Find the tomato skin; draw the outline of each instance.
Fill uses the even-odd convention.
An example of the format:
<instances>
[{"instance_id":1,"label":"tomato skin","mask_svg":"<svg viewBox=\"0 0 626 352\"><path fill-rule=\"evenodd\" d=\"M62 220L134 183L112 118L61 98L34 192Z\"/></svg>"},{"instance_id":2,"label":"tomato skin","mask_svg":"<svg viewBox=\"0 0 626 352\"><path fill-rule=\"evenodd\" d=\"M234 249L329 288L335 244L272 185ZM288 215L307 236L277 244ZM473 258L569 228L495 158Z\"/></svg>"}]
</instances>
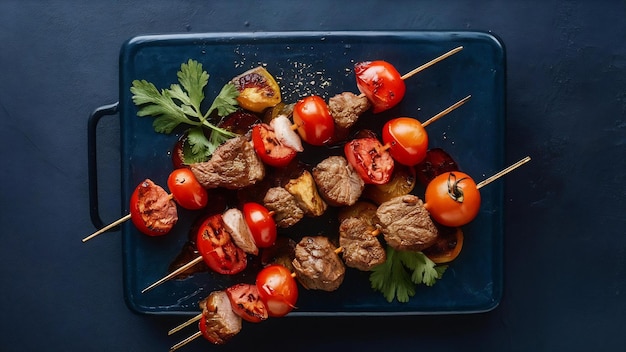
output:
<instances>
[{"instance_id":1,"label":"tomato skin","mask_svg":"<svg viewBox=\"0 0 626 352\"><path fill-rule=\"evenodd\" d=\"M231 303L234 312L245 320L253 323L257 323L267 319L268 315L267 309L261 298L256 284L252 285L243 283L239 283L227 288L225 291Z\"/></svg>"},{"instance_id":2,"label":"tomato skin","mask_svg":"<svg viewBox=\"0 0 626 352\"><path fill-rule=\"evenodd\" d=\"M330 141L333 136L335 127L333 119L326 103L320 96L308 96L296 102L293 112L293 117L294 123L298 126L297 130L301 138L306 142L312 145L320 146Z\"/></svg>"},{"instance_id":3,"label":"tomato skin","mask_svg":"<svg viewBox=\"0 0 626 352\"><path fill-rule=\"evenodd\" d=\"M183 133L179 138L175 144L171 153L172 162L174 169L178 169L188 167L184 159L184 153L185 143L187 143L187 133Z\"/></svg>"},{"instance_id":4,"label":"tomato skin","mask_svg":"<svg viewBox=\"0 0 626 352\"><path fill-rule=\"evenodd\" d=\"M468 174L458 171L444 173L436 177L428 184L425 194L425 202L424 206L429 212L433 219L440 224L451 227L458 227L466 224L472 221L477 215L480 209L481 198L475 182Z\"/></svg>"},{"instance_id":5,"label":"tomato skin","mask_svg":"<svg viewBox=\"0 0 626 352\"><path fill-rule=\"evenodd\" d=\"M375 137L367 137L355 139L345 144L344 149L344 153L348 162L357 172L366 184L386 184L391 178L394 167L394 161L388 151L384 149L380 142Z\"/></svg>"},{"instance_id":6,"label":"tomato skin","mask_svg":"<svg viewBox=\"0 0 626 352\"><path fill-rule=\"evenodd\" d=\"M425 159L417 165L415 167L417 177L422 185L427 186L429 182L437 176L445 172L458 171L459 169L457 164L451 156L441 148L434 148L427 151Z\"/></svg>"},{"instance_id":7,"label":"tomato skin","mask_svg":"<svg viewBox=\"0 0 626 352\"><path fill-rule=\"evenodd\" d=\"M296 156L297 152L293 149L280 143L273 130L268 124L257 124L252 129L252 139L255 150L257 154L265 164L276 167L283 167L289 164Z\"/></svg>"},{"instance_id":8,"label":"tomato skin","mask_svg":"<svg viewBox=\"0 0 626 352\"><path fill-rule=\"evenodd\" d=\"M421 162L426 156L428 148L428 135L421 123L415 119L407 117L400 117L387 121L383 127L382 134L383 143L390 146L390 153L396 162L408 166L413 166Z\"/></svg>"},{"instance_id":9,"label":"tomato skin","mask_svg":"<svg viewBox=\"0 0 626 352\"><path fill-rule=\"evenodd\" d=\"M298 296L298 287L296 282L290 271L284 266L277 264L273 264L264 268L257 274L256 283L260 295L268 310L269 317L281 317L289 313L295 306Z\"/></svg>"},{"instance_id":10,"label":"tomato skin","mask_svg":"<svg viewBox=\"0 0 626 352\"><path fill-rule=\"evenodd\" d=\"M212 270L221 274L236 274L244 270L247 265L247 258L245 252L234 244L224 226L221 214L215 214L209 216L202 220L198 228L196 240L196 244L198 251L202 256L205 262Z\"/></svg>"},{"instance_id":11,"label":"tomato skin","mask_svg":"<svg viewBox=\"0 0 626 352\"><path fill-rule=\"evenodd\" d=\"M262 248L267 248L271 246L275 243L277 236L277 229L275 221L267 208L260 204L253 202L248 202L243 205L242 211L244 215L244 218L251 232L257 247Z\"/></svg>"},{"instance_id":12,"label":"tomato skin","mask_svg":"<svg viewBox=\"0 0 626 352\"><path fill-rule=\"evenodd\" d=\"M207 204L208 200L208 194L205 188L200 185L192 171L187 168L179 168L181 169L176 169L170 173L167 183L169 189L176 202L185 209L196 210L204 208Z\"/></svg>"},{"instance_id":13,"label":"tomato skin","mask_svg":"<svg viewBox=\"0 0 626 352\"><path fill-rule=\"evenodd\" d=\"M157 218L158 226L149 226L144 219L140 207L140 203L145 201L140 199L144 187L159 187L159 193L163 193L163 196L167 196L167 192L160 187L149 180L145 180L138 185L133 192L130 199L130 209L131 221L136 228L141 232L149 236L161 236L167 234L172 228L178 219L176 214L176 218L172 218L169 223L165 223ZM175 204L169 204L169 207L173 207L172 211L175 211Z\"/></svg>"},{"instance_id":14,"label":"tomato skin","mask_svg":"<svg viewBox=\"0 0 626 352\"><path fill-rule=\"evenodd\" d=\"M406 87L404 81L399 73L394 66L385 61L377 60L357 63L354 70L356 77L357 86L360 92L366 95L372 104L374 113L378 113L389 109L397 105L403 98L406 91Z\"/></svg>"}]
</instances>

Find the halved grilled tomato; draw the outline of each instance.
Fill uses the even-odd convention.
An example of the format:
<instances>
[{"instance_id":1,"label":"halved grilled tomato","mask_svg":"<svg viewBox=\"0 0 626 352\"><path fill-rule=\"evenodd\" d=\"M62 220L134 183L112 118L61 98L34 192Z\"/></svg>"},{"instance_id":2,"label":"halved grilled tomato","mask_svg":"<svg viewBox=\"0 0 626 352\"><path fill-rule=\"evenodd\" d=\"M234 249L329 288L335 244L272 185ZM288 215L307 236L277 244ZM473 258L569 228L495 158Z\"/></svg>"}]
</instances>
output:
<instances>
[{"instance_id":1,"label":"halved grilled tomato","mask_svg":"<svg viewBox=\"0 0 626 352\"><path fill-rule=\"evenodd\" d=\"M267 319L268 317L268 312L266 307L261 298L256 284L251 284L239 283L227 288L225 291L231 303L233 311L243 319L250 322L257 323Z\"/></svg>"},{"instance_id":2,"label":"halved grilled tomato","mask_svg":"<svg viewBox=\"0 0 626 352\"><path fill-rule=\"evenodd\" d=\"M441 264L450 262L457 258L463 247L464 234L461 228L452 228L439 226L439 235L435 243L431 246L423 250L423 253L430 259L437 264Z\"/></svg>"},{"instance_id":3,"label":"halved grilled tomato","mask_svg":"<svg viewBox=\"0 0 626 352\"><path fill-rule=\"evenodd\" d=\"M224 225L222 215L218 213L207 217L203 219L198 228L196 243L198 251L202 256L205 263L213 270L221 274L236 274L244 270L247 265L247 258L245 252L234 244Z\"/></svg>"},{"instance_id":4,"label":"halved grilled tomato","mask_svg":"<svg viewBox=\"0 0 626 352\"><path fill-rule=\"evenodd\" d=\"M281 102L281 95L279 86L271 74L264 68L259 66L234 77L231 81L239 92L237 100L242 108L258 113L262 112L267 108L275 106Z\"/></svg>"}]
</instances>

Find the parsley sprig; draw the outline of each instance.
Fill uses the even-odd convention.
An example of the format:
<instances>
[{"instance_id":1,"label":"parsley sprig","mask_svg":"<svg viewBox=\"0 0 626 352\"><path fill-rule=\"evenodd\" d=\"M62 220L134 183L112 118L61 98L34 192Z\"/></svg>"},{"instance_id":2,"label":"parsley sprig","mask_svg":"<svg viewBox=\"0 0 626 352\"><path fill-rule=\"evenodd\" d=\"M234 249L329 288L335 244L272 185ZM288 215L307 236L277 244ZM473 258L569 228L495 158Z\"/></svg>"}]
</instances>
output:
<instances>
[{"instance_id":1,"label":"parsley sprig","mask_svg":"<svg viewBox=\"0 0 626 352\"><path fill-rule=\"evenodd\" d=\"M371 286L374 290L382 292L387 301L392 302L395 298L400 302L405 303L416 294L416 285L423 284L430 286L434 285L437 279L440 279L448 266L436 266L436 264L421 252L397 251L388 245L386 251L387 257L386 262L373 268L370 277Z\"/></svg>"},{"instance_id":2,"label":"parsley sprig","mask_svg":"<svg viewBox=\"0 0 626 352\"><path fill-rule=\"evenodd\" d=\"M201 106L205 97L204 91L209 79L209 74L204 70L199 62L189 59L187 63L182 63L177 75L179 84L171 84L169 88L158 90L154 84L144 80L134 80L130 89L133 101L139 108L137 115L141 117L148 116L154 117L153 127L156 132L169 134L181 124L190 125L187 141L190 147L185 150L185 155L192 163L206 160L218 146L228 139L234 137L234 133L216 126L213 113L216 112L219 119L237 110L238 103L236 99L239 93L233 84L228 83L223 87L206 112L202 113ZM208 139L204 132L205 128L210 132Z\"/></svg>"}]
</instances>

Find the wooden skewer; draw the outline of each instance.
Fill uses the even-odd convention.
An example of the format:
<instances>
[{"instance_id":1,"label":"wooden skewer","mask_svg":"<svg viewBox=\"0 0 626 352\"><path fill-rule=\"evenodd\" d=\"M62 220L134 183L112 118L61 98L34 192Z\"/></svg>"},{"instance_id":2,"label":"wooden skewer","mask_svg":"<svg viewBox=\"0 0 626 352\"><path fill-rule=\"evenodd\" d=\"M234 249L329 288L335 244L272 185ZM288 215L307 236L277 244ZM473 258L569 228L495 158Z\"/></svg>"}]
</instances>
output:
<instances>
[{"instance_id":1,"label":"wooden skewer","mask_svg":"<svg viewBox=\"0 0 626 352\"><path fill-rule=\"evenodd\" d=\"M463 45L447 52L440 56L435 58L424 64L410 71L402 76L401 77L402 80L405 80L420 72L429 67L460 51L463 49ZM362 98L366 94L362 93L358 96Z\"/></svg>"},{"instance_id":2,"label":"wooden skewer","mask_svg":"<svg viewBox=\"0 0 626 352\"><path fill-rule=\"evenodd\" d=\"M99 230L88 236L83 239L82 240L83 243L99 235L120 224L131 219L131 214L129 213L123 217L113 222ZM173 199L173 194L169 193L168 196L169 200Z\"/></svg>"},{"instance_id":3,"label":"wooden skewer","mask_svg":"<svg viewBox=\"0 0 626 352\"><path fill-rule=\"evenodd\" d=\"M202 318L202 313L199 314L195 316L183 323L168 331L168 336L173 334L194 323Z\"/></svg>"},{"instance_id":4,"label":"wooden skewer","mask_svg":"<svg viewBox=\"0 0 626 352\"><path fill-rule=\"evenodd\" d=\"M528 162L532 159L528 156L526 156L526 157L506 168L495 174L480 182L476 185L477 189L479 189L488 184L519 167L527 162Z\"/></svg>"},{"instance_id":5,"label":"wooden skewer","mask_svg":"<svg viewBox=\"0 0 626 352\"><path fill-rule=\"evenodd\" d=\"M471 97L471 95L468 95L468 96L462 99L451 106L445 109L428 120L421 124L424 128L433 122L446 115L452 111L459 107L468 101Z\"/></svg>"},{"instance_id":6,"label":"wooden skewer","mask_svg":"<svg viewBox=\"0 0 626 352\"><path fill-rule=\"evenodd\" d=\"M464 46L458 46L460 47L455 48L440 56L418 67L407 73L401 77L404 80L431 66L458 52L462 50Z\"/></svg>"},{"instance_id":7,"label":"wooden skewer","mask_svg":"<svg viewBox=\"0 0 626 352\"><path fill-rule=\"evenodd\" d=\"M432 123L451 112L459 107L468 101L471 97L471 95L468 95L468 96L464 98L447 108L432 117L423 123L422 124L423 127L425 127ZM379 148L378 152L381 152L386 150L390 148L391 147L391 143L387 143L380 148Z\"/></svg>"},{"instance_id":8,"label":"wooden skewer","mask_svg":"<svg viewBox=\"0 0 626 352\"><path fill-rule=\"evenodd\" d=\"M203 335L201 331L199 331L181 341L171 347L169 351L171 352L176 350L192 341L197 338Z\"/></svg>"},{"instance_id":9,"label":"wooden skewer","mask_svg":"<svg viewBox=\"0 0 626 352\"><path fill-rule=\"evenodd\" d=\"M132 215L128 214L127 215L113 222L99 230L88 236L82 239L83 243L101 234L118 225L126 221L130 220L131 216Z\"/></svg>"},{"instance_id":10,"label":"wooden skewer","mask_svg":"<svg viewBox=\"0 0 626 352\"><path fill-rule=\"evenodd\" d=\"M197 257L186 264L180 267L161 279L152 284L141 291L142 294L170 279L178 275L193 266L199 263L203 260L203 256L199 256Z\"/></svg>"}]
</instances>

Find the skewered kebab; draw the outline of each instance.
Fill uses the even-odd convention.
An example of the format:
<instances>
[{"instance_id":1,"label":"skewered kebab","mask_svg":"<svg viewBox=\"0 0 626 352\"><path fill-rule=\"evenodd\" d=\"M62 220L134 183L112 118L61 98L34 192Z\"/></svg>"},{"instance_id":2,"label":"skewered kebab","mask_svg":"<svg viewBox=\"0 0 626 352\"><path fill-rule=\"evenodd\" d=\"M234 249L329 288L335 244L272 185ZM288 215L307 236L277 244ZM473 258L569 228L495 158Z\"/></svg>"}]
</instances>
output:
<instances>
[{"instance_id":1,"label":"skewered kebab","mask_svg":"<svg viewBox=\"0 0 626 352\"><path fill-rule=\"evenodd\" d=\"M226 153L235 153L243 158L230 158L226 156L225 160L234 160L238 162L224 165L219 154L206 163L193 164L192 170L205 188L227 187L240 188L252 184L263 178L264 174L263 168L257 166L262 164L258 159L258 155L247 152L248 145L237 140L232 142L232 148L217 148ZM375 111L380 111L380 89L385 79L397 81L397 71L391 65L387 65L385 72L392 72L391 77L383 78L381 71L372 67L372 62L358 64L358 70L361 76L356 79L360 90L364 91L361 96L355 97L348 94L340 94L331 104L341 128L349 127L350 123L345 121L355 121L368 105L362 99L364 95L375 102ZM232 81L241 95L236 98L241 105L251 111L259 112L280 102L280 90L275 80L264 68L258 67L236 77ZM400 77L401 81L461 50L463 47L458 47ZM307 127L305 121L296 114L293 119L299 119L298 130L306 136L306 129L311 134L319 135L319 126ZM84 242L110 229L131 218L130 216L125 216L84 239ZM283 133L282 143L289 139L288 147L298 151L302 149L297 138L293 138L293 133L286 138ZM139 101L139 85L133 85L134 101L139 104L153 102L142 97ZM217 174L223 174L236 178L233 180L227 180L211 177ZM186 66L195 69L201 70L201 65L195 65L190 61ZM376 71L382 77L375 77L367 73L368 69ZM373 83L377 85L379 92L372 92L372 87L366 88ZM327 120L330 114L327 107L324 113ZM394 98L400 100L404 94L396 94ZM223 131L218 127L211 125L218 132ZM280 119L280 126L285 125L284 119ZM346 106L346 102L354 102L358 103ZM318 137L324 142L330 138ZM243 170L249 170L247 174L243 174ZM284 127L276 130L285 131ZM315 100L315 97L306 97L310 99ZM321 105L318 101L314 106ZM333 122L330 127L335 127ZM140 84L148 84L146 81Z\"/></svg>"},{"instance_id":2,"label":"skewered kebab","mask_svg":"<svg viewBox=\"0 0 626 352\"><path fill-rule=\"evenodd\" d=\"M361 266L365 261L352 262L345 251L354 243L359 250L364 248L363 244L376 239L371 233L364 238L363 234L371 229L371 224L362 218L354 217L348 217L341 221L340 234L340 240L349 241L351 235L355 241L351 244L344 241L345 247L335 248L325 236L304 236L296 247L295 257L292 263L295 271L290 277L295 276L306 289L319 289L329 291L336 290L343 281L345 270L343 263L338 256L339 248L344 251L344 259L347 265L362 270L367 270L376 265L371 263ZM204 309L201 314L171 330L170 334L179 330L200 319L199 331L173 346L170 351L176 350L199 336L204 336L210 341L217 344L223 343L240 331L241 317L236 318L234 312L222 312L229 308L224 302L221 307L221 315L217 315L217 310ZM382 224L383 234L398 233L398 220L406 225L407 218L411 218L410 224L415 225L415 218L431 221L419 198L409 195L396 197L378 207L376 211L376 217ZM483 186L529 161L527 157L478 184ZM209 297L223 297L222 291L212 292ZM378 252L381 247L372 245L373 252ZM225 329L224 327L227 322L231 322L231 329ZM415 246L405 250L417 250ZM215 325L206 325L210 322L215 322ZM280 266L284 272L288 270ZM293 308L294 300L290 307ZM396 220L387 221L392 218Z\"/></svg>"},{"instance_id":3,"label":"skewered kebab","mask_svg":"<svg viewBox=\"0 0 626 352\"><path fill-rule=\"evenodd\" d=\"M129 214L113 222L83 239L83 243L130 219L136 227L143 233L150 236L157 236L167 234L178 220L176 202L185 209L194 210L204 208L208 201L207 191L200 185L194 175L188 169L176 169L169 174L167 182L171 194L167 193L161 186L157 185L150 179L146 179L137 186L131 196Z\"/></svg>"},{"instance_id":4,"label":"skewered kebab","mask_svg":"<svg viewBox=\"0 0 626 352\"><path fill-rule=\"evenodd\" d=\"M292 179L285 187L292 196L300 208L309 210L309 215L320 216L326 209L325 202L317 197L297 197L301 194L289 189L298 187L305 182L305 190L314 191L319 188L325 200L336 206L354 204L360 196L364 186L363 180L358 178L352 165L347 162L343 157L336 156L328 158L321 162L314 168L312 177L306 170L295 182L295 187ZM231 140L217 149L216 154L209 162L200 163L198 167L202 167L202 174L198 174L197 168L192 164L191 168L201 181L210 179L214 181L202 183L206 187L217 187L221 185L227 188L241 188L257 182L256 177L261 174L265 176L262 162L244 137L236 137L236 141ZM200 256L141 291L144 292L177 275L181 272L198 263L202 260ZM443 116L468 100L469 96L426 121L429 123ZM422 240L421 246L426 247L433 242L436 237L436 232L426 231L429 236ZM414 248L411 244L404 246L390 239L393 246L401 250ZM235 160L238 156L249 162L244 162L245 166ZM237 175L242 169L246 170L243 178ZM224 170L223 174L216 173L217 169ZM317 200L321 207L311 203ZM253 166L262 170L252 170ZM310 209L317 211L311 214ZM217 163L212 163L214 157ZM340 182L336 181L338 174ZM354 158L353 154L348 154ZM249 175L258 175L253 177Z\"/></svg>"}]
</instances>

